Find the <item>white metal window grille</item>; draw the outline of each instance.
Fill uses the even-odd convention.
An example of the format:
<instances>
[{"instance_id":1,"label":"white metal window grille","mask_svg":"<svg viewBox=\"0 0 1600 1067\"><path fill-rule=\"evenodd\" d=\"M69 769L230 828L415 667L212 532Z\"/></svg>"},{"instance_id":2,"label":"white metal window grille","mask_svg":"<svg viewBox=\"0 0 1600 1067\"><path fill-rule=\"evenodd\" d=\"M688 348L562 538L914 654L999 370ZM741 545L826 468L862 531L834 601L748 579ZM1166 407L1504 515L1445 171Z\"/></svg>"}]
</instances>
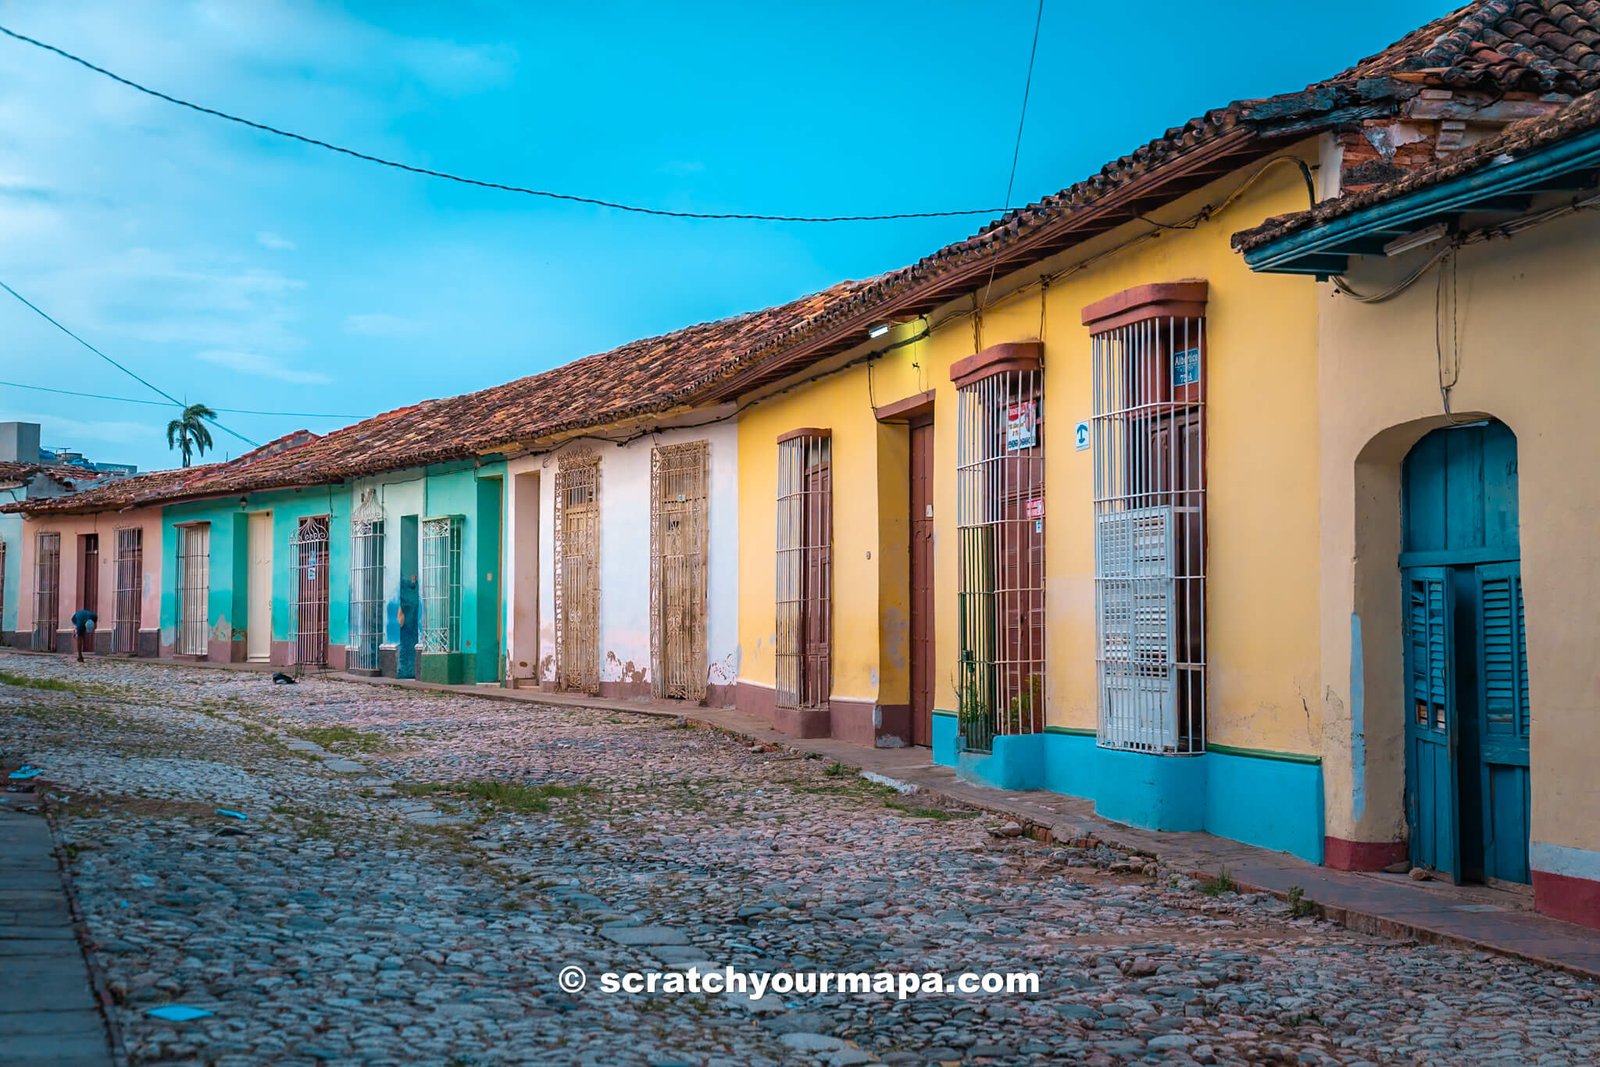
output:
<instances>
[{"instance_id":1,"label":"white metal window grille","mask_svg":"<svg viewBox=\"0 0 1600 1067\"><path fill-rule=\"evenodd\" d=\"M421 525L422 577L420 593L421 609L420 645L423 652L440 653L460 651L460 622L462 579L461 549L463 520L460 515L424 519Z\"/></svg>"},{"instance_id":2,"label":"white metal window grille","mask_svg":"<svg viewBox=\"0 0 1600 1067\"><path fill-rule=\"evenodd\" d=\"M56 631L59 625L60 601L59 592L61 535L57 533L39 533L36 541L34 627L32 648L43 651L56 651Z\"/></svg>"},{"instance_id":3,"label":"white metal window grille","mask_svg":"<svg viewBox=\"0 0 1600 1067\"><path fill-rule=\"evenodd\" d=\"M600 636L600 577L599 556L600 534L600 462L597 453L575 450L560 457L555 484L555 551L556 675L559 688L591 693L599 692Z\"/></svg>"},{"instance_id":4,"label":"white metal window grille","mask_svg":"<svg viewBox=\"0 0 1600 1067\"><path fill-rule=\"evenodd\" d=\"M1102 746L1152 753L1199 753L1205 749L1206 660L1205 647L1205 491L1204 318L1160 316L1123 325L1092 335L1094 499L1099 741Z\"/></svg>"},{"instance_id":5,"label":"white metal window grille","mask_svg":"<svg viewBox=\"0 0 1600 1067\"><path fill-rule=\"evenodd\" d=\"M210 553L209 548L209 522L177 527L176 588L178 607L178 629L176 650L179 654L202 656L208 654L209 634L208 614Z\"/></svg>"},{"instance_id":6,"label":"white metal window grille","mask_svg":"<svg viewBox=\"0 0 1600 1067\"><path fill-rule=\"evenodd\" d=\"M351 516L350 606L349 613L350 644L347 659L349 670L375 673L379 668L379 649L382 641L385 617L384 582L384 556L385 514L372 489L364 490L361 501Z\"/></svg>"},{"instance_id":7,"label":"white metal window grille","mask_svg":"<svg viewBox=\"0 0 1600 1067\"><path fill-rule=\"evenodd\" d=\"M122 654L131 654L136 651L138 630L141 620L143 570L142 555L142 528L118 528L115 534L113 651Z\"/></svg>"},{"instance_id":8,"label":"white metal window grille","mask_svg":"<svg viewBox=\"0 0 1600 1067\"><path fill-rule=\"evenodd\" d=\"M806 430L787 436L779 442L777 529L776 649L776 702L783 707L806 708L826 706L831 692L831 564L832 536L831 438L827 431Z\"/></svg>"},{"instance_id":9,"label":"white metal window grille","mask_svg":"<svg viewBox=\"0 0 1600 1067\"><path fill-rule=\"evenodd\" d=\"M295 599L292 606L290 651L293 665L324 667L328 664L330 516L313 516L300 519L291 538L291 572L294 576Z\"/></svg>"},{"instance_id":10,"label":"white metal window grille","mask_svg":"<svg viewBox=\"0 0 1600 1067\"><path fill-rule=\"evenodd\" d=\"M653 448L651 471L651 602L652 674L656 695L698 701L706 695L707 571L707 494L709 446L706 440Z\"/></svg>"},{"instance_id":11,"label":"white metal window grille","mask_svg":"<svg viewBox=\"0 0 1600 1067\"><path fill-rule=\"evenodd\" d=\"M1046 642L1044 590L1044 432L1041 370L1002 371L958 388L957 520L960 576L958 596L960 651L957 680L958 728L962 746L971 751L990 751L994 736L1041 732L1045 723L1044 693Z\"/></svg>"}]
</instances>

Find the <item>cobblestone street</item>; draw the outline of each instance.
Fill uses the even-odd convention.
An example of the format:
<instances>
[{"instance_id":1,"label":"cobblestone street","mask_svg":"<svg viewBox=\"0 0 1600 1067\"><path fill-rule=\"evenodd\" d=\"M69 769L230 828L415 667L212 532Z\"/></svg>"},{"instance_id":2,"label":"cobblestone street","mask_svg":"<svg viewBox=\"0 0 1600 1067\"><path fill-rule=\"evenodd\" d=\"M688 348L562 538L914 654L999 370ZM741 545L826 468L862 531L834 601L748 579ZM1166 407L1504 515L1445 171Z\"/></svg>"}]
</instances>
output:
<instances>
[{"instance_id":1,"label":"cobblestone street","mask_svg":"<svg viewBox=\"0 0 1600 1067\"><path fill-rule=\"evenodd\" d=\"M1290 913L1285 903L1179 878L1134 856L1036 843L991 817L869 782L840 766L657 718L317 680L277 687L259 673L0 655L0 742L6 765L37 764L70 854L72 879L114 1007L115 1024L133 1062L630 1064L1159 1062L1242 1063L1593 1063L1600 1044L1600 994L1592 983L1487 954L1383 941ZM860 996L608 995L595 988L599 973L697 964L751 970L1038 971L1037 996ZM146 1012L171 1001L213 1012L193 1022L162 1022ZM556 972L572 964L587 970L590 988L574 996L557 988Z\"/></svg>"}]
</instances>

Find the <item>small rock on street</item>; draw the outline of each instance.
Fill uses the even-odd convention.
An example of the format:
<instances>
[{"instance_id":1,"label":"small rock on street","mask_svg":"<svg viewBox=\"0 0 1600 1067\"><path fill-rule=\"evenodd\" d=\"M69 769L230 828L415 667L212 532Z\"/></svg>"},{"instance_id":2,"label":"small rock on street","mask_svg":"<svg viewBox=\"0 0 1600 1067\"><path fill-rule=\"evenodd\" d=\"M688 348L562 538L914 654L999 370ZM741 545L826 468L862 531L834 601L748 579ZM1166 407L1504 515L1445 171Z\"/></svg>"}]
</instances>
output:
<instances>
[{"instance_id":1,"label":"small rock on street","mask_svg":"<svg viewBox=\"0 0 1600 1067\"><path fill-rule=\"evenodd\" d=\"M1600 997L1593 983L1489 954L1384 941L1289 913L1283 902L1196 883L1105 847L1061 848L1015 834L1000 819L865 780L847 768L663 718L316 679L275 687L261 674L132 663L3 656L0 669L26 684L0 685L0 745L8 769L26 761L46 769L38 788L56 813L97 966L114 1000L113 1020L133 1063L743 1064L1108 1063L1591 1063L1600 1044ZM596 986L602 972L670 970L695 965L753 971L1038 972L1041 990L1023 996L735 995L604 994ZM146 1013L173 1002L212 1012L193 1022L164 1022ZM575 965L590 977L582 993L563 993L556 974Z\"/></svg>"}]
</instances>

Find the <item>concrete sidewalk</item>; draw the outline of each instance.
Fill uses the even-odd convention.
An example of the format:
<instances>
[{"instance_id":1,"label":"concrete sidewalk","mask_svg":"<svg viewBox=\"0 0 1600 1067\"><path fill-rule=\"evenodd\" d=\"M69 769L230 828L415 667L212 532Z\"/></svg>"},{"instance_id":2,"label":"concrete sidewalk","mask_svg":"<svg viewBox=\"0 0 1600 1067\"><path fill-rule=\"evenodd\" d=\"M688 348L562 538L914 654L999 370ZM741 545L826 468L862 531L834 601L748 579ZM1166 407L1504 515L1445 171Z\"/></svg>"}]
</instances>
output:
<instances>
[{"instance_id":1,"label":"concrete sidewalk","mask_svg":"<svg viewBox=\"0 0 1600 1067\"><path fill-rule=\"evenodd\" d=\"M456 693L505 702L581 707L687 720L752 740L818 756L919 787L935 794L1019 821L1038 838L1063 842L1092 838L1118 848L1154 856L1171 869L1210 879L1225 871L1241 888L1286 897L1297 886L1322 916L1357 930L1389 937L1483 949L1600 980L1600 930L1554 920L1534 912L1529 891L1411 880L1407 876L1332 870L1289 856L1201 833L1147 831L1098 818L1090 800L1042 791L1001 791L959 780L951 768L933 765L927 748L873 749L829 738L799 739L775 732L761 719L726 708L709 708L677 701L602 698L487 685L445 685L327 671L316 676L336 681ZM149 663L223 670L275 670L263 665L188 663L142 659Z\"/></svg>"},{"instance_id":2,"label":"concrete sidewalk","mask_svg":"<svg viewBox=\"0 0 1600 1067\"><path fill-rule=\"evenodd\" d=\"M86 961L76 934L66 885L59 869L49 824L37 811L40 799L31 793L0 793L0 987L6 991L0 1002L0 1051L9 1063L110 1067L113 1063L107 1025L96 1002Z\"/></svg>"}]
</instances>

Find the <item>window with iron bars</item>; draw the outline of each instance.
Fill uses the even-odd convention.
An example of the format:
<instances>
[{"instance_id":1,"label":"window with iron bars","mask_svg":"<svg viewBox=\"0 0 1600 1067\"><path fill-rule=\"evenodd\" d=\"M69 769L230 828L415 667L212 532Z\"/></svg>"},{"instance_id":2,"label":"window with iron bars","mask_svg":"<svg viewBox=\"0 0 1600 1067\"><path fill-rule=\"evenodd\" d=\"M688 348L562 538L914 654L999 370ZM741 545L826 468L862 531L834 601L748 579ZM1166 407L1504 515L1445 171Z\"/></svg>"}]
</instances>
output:
<instances>
[{"instance_id":1,"label":"window with iron bars","mask_svg":"<svg viewBox=\"0 0 1600 1067\"><path fill-rule=\"evenodd\" d=\"M116 529L114 576L113 652L130 655L136 651L137 633L141 620L143 570L142 561L142 529L137 527Z\"/></svg>"},{"instance_id":2,"label":"window with iron bars","mask_svg":"<svg viewBox=\"0 0 1600 1067\"><path fill-rule=\"evenodd\" d=\"M424 519L421 526L422 571L420 592L421 612L420 644L422 652L460 652L460 624L462 577L461 557L463 516L446 516Z\"/></svg>"},{"instance_id":3,"label":"window with iron bars","mask_svg":"<svg viewBox=\"0 0 1600 1067\"><path fill-rule=\"evenodd\" d=\"M958 616L959 654L956 690L959 740L965 751L990 752L995 736L1038 733L1045 727L1045 674L1044 433L1042 378L1035 344L1025 356L998 362L994 373L962 373L962 363L952 370L958 386L957 441L957 528L959 561Z\"/></svg>"},{"instance_id":4,"label":"window with iron bars","mask_svg":"<svg viewBox=\"0 0 1600 1067\"><path fill-rule=\"evenodd\" d=\"M781 707L806 708L826 706L831 693L831 562L832 535L831 438L828 430L802 429L779 438L776 539L776 644L775 648L776 700Z\"/></svg>"},{"instance_id":5,"label":"window with iron bars","mask_svg":"<svg viewBox=\"0 0 1600 1067\"><path fill-rule=\"evenodd\" d=\"M330 515L304 517L298 521L291 543L291 565L295 580L295 599L291 616L292 633L290 646L294 665L325 667L328 662L328 637L330 605Z\"/></svg>"},{"instance_id":6,"label":"window with iron bars","mask_svg":"<svg viewBox=\"0 0 1600 1067\"><path fill-rule=\"evenodd\" d=\"M178 628L176 651L180 654L202 656L209 651L209 523L177 526L176 581Z\"/></svg>"},{"instance_id":7,"label":"window with iron bars","mask_svg":"<svg viewBox=\"0 0 1600 1067\"><path fill-rule=\"evenodd\" d=\"M352 514L350 524L351 541L349 627L350 643L347 653L348 668L354 671L373 672L378 671L385 618L385 604L383 588L385 520L384 512L373 491L369 488Z\"/></svg>"},{"instance_id":8,"label":"window with iron bars","mask_svg":"<svg viewBox=\"0 0 1600 1067\"><path fill-rule=\"evenodd\" d=\"M1095 561L1099 745L1160 755L1204 752L1207 674L1205 638L1206 526L1204 282L1141 288L1104 322L1090 321L1092 358Z\"/></svg>"},{"instance_id":9,"label":"window with iron bars","mask_svg":"<svg viewBox=\"0 0 1600 1067\"><path fill-rule=\"evenodd\" d=\"M55 532L37 534L35 565L35 601L33 649L43 651L56 651L56 631L59 624L60 534Z\"/></svg>"}]
</instances>

